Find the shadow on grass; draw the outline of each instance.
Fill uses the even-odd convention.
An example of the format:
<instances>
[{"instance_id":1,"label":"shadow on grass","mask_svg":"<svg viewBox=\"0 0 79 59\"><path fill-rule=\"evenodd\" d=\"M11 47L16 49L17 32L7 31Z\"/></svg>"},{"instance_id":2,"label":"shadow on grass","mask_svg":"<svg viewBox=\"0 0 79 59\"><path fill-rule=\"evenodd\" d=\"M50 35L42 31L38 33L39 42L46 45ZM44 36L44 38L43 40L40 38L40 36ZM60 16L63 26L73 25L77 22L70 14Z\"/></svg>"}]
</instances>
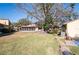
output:
<instances>
[{"instance_id":1,"label":"shadow on grass","mask_svg":"<svg viewBox=\"0 0 79 59\"><path fill-rule=\"evenodd\" d=\"M65 51L61 53L64 55L75 55L73 54L72 53L68 51Z\"/></svg>"}]
</instances>

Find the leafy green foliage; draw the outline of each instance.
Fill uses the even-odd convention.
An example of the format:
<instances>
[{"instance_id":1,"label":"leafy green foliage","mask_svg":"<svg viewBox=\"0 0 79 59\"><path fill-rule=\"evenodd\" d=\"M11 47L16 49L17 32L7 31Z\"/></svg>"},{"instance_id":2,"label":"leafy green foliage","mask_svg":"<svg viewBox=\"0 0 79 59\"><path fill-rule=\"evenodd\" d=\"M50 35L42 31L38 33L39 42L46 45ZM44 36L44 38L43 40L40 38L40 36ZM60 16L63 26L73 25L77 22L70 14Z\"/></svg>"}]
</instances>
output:
<instances>
[{"instance_id":1,"label":"leafy green foliage","mask_svg":"<svg viewBox=\"0 0 79 59\"><path fill-rule=\"evenodd\" d=\"M43 24L43 27L45 31L49 29L49 24L45 24L47 23Z\"/></svg>"}]
</instances>

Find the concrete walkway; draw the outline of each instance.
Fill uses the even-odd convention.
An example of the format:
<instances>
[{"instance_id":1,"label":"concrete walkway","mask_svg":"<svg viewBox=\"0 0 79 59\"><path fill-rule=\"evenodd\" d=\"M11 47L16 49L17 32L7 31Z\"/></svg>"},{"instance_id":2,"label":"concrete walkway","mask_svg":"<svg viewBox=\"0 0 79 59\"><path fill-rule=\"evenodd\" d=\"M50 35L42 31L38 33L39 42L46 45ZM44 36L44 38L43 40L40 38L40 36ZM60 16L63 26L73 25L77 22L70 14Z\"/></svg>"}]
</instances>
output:
<instances>
[{"instance_id":1,"label":"concrete walkway","mask_svg":"<svg viewBox=\"0 0 79 59\"><path fill-rule=\"evenodd\" d=\"M72 41L66 40L65 42L67 46L76 46L78 45L73 42L75 41Z\"/></svg>"},{"instance_id":2,"label":"concrete walkway","mask_svg":"<svg viewBox=\"0 0 79 59\"><path fill-rule=\"evenodd\" d=\"M79 41L75 40L70 41L72 40L66 40L65 42L67 46L79 46Z\"/></svg>"}]
</instances>

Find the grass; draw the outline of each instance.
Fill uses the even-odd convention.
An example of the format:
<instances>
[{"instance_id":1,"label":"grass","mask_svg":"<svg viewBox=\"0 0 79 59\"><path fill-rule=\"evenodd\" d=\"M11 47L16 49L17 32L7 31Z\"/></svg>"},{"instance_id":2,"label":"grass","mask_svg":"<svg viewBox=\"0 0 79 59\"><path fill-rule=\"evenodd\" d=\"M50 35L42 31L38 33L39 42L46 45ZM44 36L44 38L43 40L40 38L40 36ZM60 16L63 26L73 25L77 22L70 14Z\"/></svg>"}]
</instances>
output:
<instances>
[{"instance_id":1,"label":"grass","mask_svg":"<svg viewBox=\"0 0 79 59\"><path fill-rule=\"evenodd\" d=\"M14 34L2 37L0 37L0 54L3 55L44 55L48 54L46 55L50 54L55 55L59 54L57 41L54 39L56 37L50 34L37 33L33 32L17 32L15 33Z\"/></svg>"},{"instance_id":2,"label":"grass","mask_svg":"<svg viewBox=\"0 0 79 59\"><path fill-rule=\"evenodd\" d=\"M79 46L69 46L70 49L73 54L79 55Z\"/></svg>"}]
</instances>

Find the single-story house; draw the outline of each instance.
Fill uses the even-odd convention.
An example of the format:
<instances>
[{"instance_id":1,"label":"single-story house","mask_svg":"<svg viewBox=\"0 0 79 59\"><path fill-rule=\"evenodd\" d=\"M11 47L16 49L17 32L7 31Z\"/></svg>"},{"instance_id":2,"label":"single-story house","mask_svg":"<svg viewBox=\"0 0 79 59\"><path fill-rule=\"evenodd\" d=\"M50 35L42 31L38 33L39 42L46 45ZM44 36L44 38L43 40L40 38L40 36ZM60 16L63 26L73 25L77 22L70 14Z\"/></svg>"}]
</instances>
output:
<instances>
[{"instance_id":1,"label":"single-story house","mask_svg":"<svg viewBox=\"0 0 79 59\"><path fill-rule=\"evenodd\" d=\"M79 19L76 20L75 20L68 22L64 23L62 27L63 28L63 32L65 32L65 35L71 38L79 37Z\"/></svg>"},{"instance_id":2,"label":"single-story house","mask_svg":"<svg viewBox=\"0 0 79 59\"><path fill-rule=\"evenodd\" d=\"M18 27L19 29L17 30L22 31L38 31L38 26L35 24L28 24L30 25L25 25Z\"/></svg>"},{"instance_id":3,"label":"single-story house","mask_svg":"<svg viewBox=\"0 0 79 59\"><path fill-rule=\"evenodd\" d=\"M10 33L11 29L11 24L9 20L4 19L0 19L0 32L4 32L4 31L8 32L9 31ZM5 29L7 30L4 30Z\"/></svg>"},{"instance_id":4,"label":"single-story house","mask_svg":"<svg viewBox=\"0 0 79 59\"><path fill-rule=\"evenodd\" d=\"M0 24L6 25L10 25L10 21L5 19L0 19Z\"/></svg>"}]
</instances>

